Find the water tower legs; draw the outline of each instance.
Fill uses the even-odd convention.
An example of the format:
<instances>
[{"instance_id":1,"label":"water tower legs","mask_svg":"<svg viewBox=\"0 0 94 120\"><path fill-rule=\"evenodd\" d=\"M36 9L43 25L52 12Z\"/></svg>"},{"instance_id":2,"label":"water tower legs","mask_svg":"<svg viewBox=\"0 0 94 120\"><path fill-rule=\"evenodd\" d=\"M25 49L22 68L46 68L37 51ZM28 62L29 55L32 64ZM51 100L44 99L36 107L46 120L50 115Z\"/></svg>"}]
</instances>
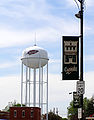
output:
<instances>
[{"instance_id":1,"label":"water tower legs","mask_svg":"<svg viewBox=\"0 0 94 120\"><path fill-rule=\"evenodd\" d=\"M48 120L48 61L47 64L47 95L46 108L46 114L47 112L46 116L46 120Z\"/></svg>"},{"instance_id":2,"label":"water tower legs","mask_svg":"<svg viewBox=\"0 0 94 120\"><path fill-rule=\"evenodd\" d=\"M48 120L48 62L45 67L41 66L41 59L39 63L39 68L30 68L26 66L25 65L24 67L22 62L21 69L21 108L24 103L26 106L33 107L37 107L41 108L41 115L44 114L46 114L46 120Z\"/></svg>"},{"instance_id":3,"label":"water tower legs","mask_svg":"<svg viewBox=\"0 0 94 120\"><path fill-rule=\"evenodd\" d=\"M23 100L23 62L21 65L21 106L22 108Z\"/></svg>"},{"instance_id":4,"label":"water tower legs","mask_svg":"<svg viewBox=\"0 0 94 120\"><path fill-rule=\"evenodd\" d=\"M36 104L36 69L34 69L34 79L33 84L34 82L33 89L33 93L34 91L33 96L33 105L35 108Z\"/></svg>"},{"instance_id":5,"label":"water tower legs","mask_svg":"<svg viewBox=\"0 0 94 120\"><path fill-rule=\"evenodd\" d=\"M29 68L29 108L30 106L30 93L31 95L30 90L31 92L30 86L31 82L30 84L31 76L30 78L31 74L31 68Z\"/></svg>"},{"instance_id":6,"label":"water tower legs","mask_svg":"<svg viewBox=\"0 0 94 120\"><path fill-rule=\"evenodd\" d=\"M43 115L43 66L41 69L41 112Z\"/></svg>"},{"instance_id":7,"label":"water tower legs","mask_svg":"<svg viewBox=\"0 0 94 120\"><path fill-rule=\"evenodd\" d=\"M25 86L26 84L25 88L26 87L25 100L25 104L27 107L27 90L28 78L28 67L26 67L26 82Z\"/></svg>"}]
</instances>

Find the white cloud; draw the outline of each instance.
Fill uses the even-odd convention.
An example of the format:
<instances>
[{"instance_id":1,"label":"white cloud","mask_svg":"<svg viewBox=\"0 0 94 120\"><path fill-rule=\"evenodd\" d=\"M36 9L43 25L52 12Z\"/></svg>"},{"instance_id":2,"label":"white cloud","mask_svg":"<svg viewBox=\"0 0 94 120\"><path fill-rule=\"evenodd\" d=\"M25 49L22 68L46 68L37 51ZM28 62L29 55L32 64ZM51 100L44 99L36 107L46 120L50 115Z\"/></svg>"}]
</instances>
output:
<instances>
[{"instance_id":1,"label":"white cloud","mask_svg":"<svg viewBox=\"0 0 94 120\"><path fill-rule=\"evenodd\" d=\"M94 1L93 0L85 0L85 2L84 2L84 7L91 7L94 6ZM78 0L71 1L71 0L66 0L68 5L72 7L75 7L76 6L76 2L78 3L79 6L80 6L80 2L78 2ZM77 1L75 2L75 1Z\"/></svg>"},{"instance_id":2,"label":"white cloud","mask_svg":"<svg viewBox=\"0 0 94 120\"><path fill-rule=\"evenodd\" d=\"M29 44L34 43L34 37L35 31L37 34L37 40L46 42L44 41L51 42L49 41L55 42L53 41L58 41L62 35L78 35L79 31L77 28L78 24L79 23L75 22L77 21L72 19L67 16L67 18L63 18L57 17L51 14L49 10L49 9L51 6L47 4L45 0L40 0L34 1L36 0L29 1L27 2L29 3L25 5L25 3L23 3L28 1L25 0L23 2L19 1L19 3L17 0L17 3L12 0L7 1L9 2L5 2L5 1L0 4L2 4L0 9L1 13L0 14L4 14L5 16L9 16L15 19L19 19L20 22L18 24L19 24L19 28L17 29L15 28L15 24L11 25L11 26L5 27L5 25L1 25L2 27L0 30L0 39L1 39L0 43L0 47L5 47L12 46L23 45L28 43ZM32 28L28 30L24 28L21 28L19 31L21 19L23 21L25 20L31 24L32 24L32 18L33 18L38 21L40 26L34 26L36 27L32 29ZM8 5L9 3L10 7L7 7L3 5ZM38 8L40 4L40 9L38 9ZM14 28L15 29L10 29L10 28ZM6 24L8 23L4 23L2 24ZM42 19L42 24L41 22ZM7 28L9 27L9 29ZM24 22L23 23L24 25ZM22 29L24 30L21 30Z\"/></svg>"},{"instance_id":3,"label":"white cloud","mask_svg":"<svg viewBox=\"0 0 94 120\"><path fill-rule=\"evenodd\" d=\"M8 63L4 63L0 64L0 69L8 68L16 66L18 63L13 63L15 62L11 63L13 62L6 62Z\"/></svg>"},{"instance_id":4,"label":"white cloud","mask_svg":"<svg viewBox=\"0 0 94 120\"><path fill-rule=\"evenodd\" d=\"M56 106L59 102L59 104L63 103L68 104L69 98L68 99L69 95L69 92L74 91L72 90L76 87L73 85L72 86L71 88L71 83L74 84L72 83L74 82L68 82L62 81L60 75L56 74L58 75L53 74L49 74L49 107L54 107L54 105ZM0 101L1 105L0 103L0 109L3 109L8 103L9 102L16 100L19 102L20 102L20 76L19 76L11 75L13 76L0 77L0 92L1 90L3 94L0 94L0 99L1 97ZM65 107L66 109L66 106Z\"/></svg>"},{"instance_id":5,"label":"white cloud","mask_svg":"<svg viewBox=\"0 0 94 120\"><path fill-rule=\"evenodd\" d=\"M59 108L59 112L62 116L62 109L65 113L67 111L67 107L68 107L70 102L72 99L72 95L69 95L69 93L75 91L76 89L76 81L73 80L73 81L66 80L66 81L61 80L61 74L49 74L49 109L52 109L53 107L57 107ZM1 90L3 94L0 94L0 99L1 97L0 101L1 105L0 103L0 109L3 109L8 103L9 102L16 100L19 102L20 102L20 76L18 75L19 76L11 75L13 76L0 77L0 92ZM85 95L83 95L89 98L93 96L92 95L94 94L94 80L93 82L94 75L94 71L92 72L88 72L86 73L84 78L85 82L85 86L86 90L85 91Z\"/></svg>"},{"instance_id":6,"label":"white cloud","mask_svg":"<svg viewBox=\"0 0 94 120\"><path fill-rule=\"evenodd\" d=\"M94 34L93 30L93 26L89 25L87 25L83 28L85 28L85 33L84 31L85 35L86 36L93 34ZM92 24L92 23L91 22L91 24Z\"/></svg>"},{"instance_id":7,"label":"white cloud","mask_svg":"<svg viewBox=\"0 0 94 120\"><path fill-rule=\"evenodd\" d=\"M75 0L71 1L70 0L66 0L69 5L74 6L75 6L74 2L75 4ZM79 4L78 0L77 1L78 5Z\"/></svg>"},{"instance_id":8,"label":"white cloud","mask_svg":"<svg viewBox=\"0 0 94 120\"><path fill-rule=\"evenodd\" d=\"M27 44L25 43L29 42L32 37L32 33L23 31L16 31L5 29L0 29L0 39L1 39L0 43L0 47L6 47L11 46L15 46L23 44Z\"/></svg>"},{"instance_id":9,"label":"white cloud","mask_svg":"<svg viewBox=\"0 0 94 120\"><path fill-rule=\"evenodd\" d=\"M87 6L87 7L91 7L94 6L94 1L92 0L87 0L85 1Z\"/></svg>"},{"instance_id":10,"label":"white cloud","mask_svg":"<svg viewBox=\"0 0 94 120\"><path fill-rule=\"evenodd\" d=\"M60 103L58 102L65 101L67 100L69 96L69 92L72 92L76 90L75 83L75 81L66 81L62 80L61 75L62 74L49 74L49 93L50 97L49 95L50 99L50 102L55 102L53 101Z\"/></svg>"},{"instance_id":11,"label":"white cloud","mask_svg":"<svg viewBox=\"0 0 94 120\"><path fill-rule=\"evenodd\" d=\"M1 5L0 10L0 14L13 18L17 19L21 19L22 20L27 18L28 17L30 18L31 17L35 19L43 19L45 18L45 14L49 13L48 12L49 5L47 4L45 0L35 0L37 1L33 0L22 0L24 1L18 0L15 1L11 0L7 0L9 1L4 1L0 3Z\"/></svg>"},{"instance_id":12,"label":"white cloud","mask_svg":"<svg viewBox=\"0 0 94 120\"><path fill-rule=\"evenodd\" d=\"M44 41L42 42L46 41L47 43L51 42L58 41L59 38L60 40L60 35L62 38L62 35L72 35L76 34L77 36L78 30L76 28L76 22L74 22L71 20L67 23L65 20L57 18L56 19L53 17L51 17L52 21L51 20L52 24L50 27L50 24L47 26L40 28L34 29L29 31L25 30L17 30L1 28L0 31L0 39L1 39L0 43L0 47L16 46L23 45L31 43L35 43L34 42L35 37L34 39L35 31L37 34L37 40L40 41ZM70 29L71 27L71 31Z\"/></svg>"},{"instance_id":13,"label":"white cloud","mask_svg":"<svg viewBox=\"0 0 94 120\"><path fill-rule=\"evenodd\" d=\"M0 37L1 41L0 42L0 47L16 46L22 45L23 43L23 45L31 43L35 44L34 43L34 38L35 40L34 35L35 33L32 31L18 31L6 30L8 29L2 30L1 28L0 33L1 34ZM38 41L46 41L50 39L52 40L56 40L55 35L56 33L56 31L55 30L50 28L48 28L44 29L46 28L37 30L36 29L37 33L37 37ZM53 39L54 37L55 39Z\"/></svg>"},{"instance_id":14,"label":"white cloud","mask_svg":"<svg viewBox=\"0 0 94 120\"><path fill-rule=\"evenodd\" d=\"M88 55L84 57L85 62L89 62L94 61L94 55Z\"/></svg>"},{"instance_id":15,"label":"white cloud","mask_svg":"<svg viewBox=\"0 0 94 120\"><path fill-rule=\"evenodd\" d=\"M67 108L71 100L73 100L73 95L69 95L69 92L72 92L76 90L76 81L69 81L65 80L67 81L62 81L61 79L61 75L56 74L54 75L55 74L50 74L49 77L49 105L50 107L59 106L57 107L61 110L59 111L61 115L62 111L63 110L67 111ZM84 74L85 86L85 93L84 97L91 98L94 93L94 71L90 72L88 72Z\"/></svg>"},{"instance_id":16,"label":"white cloud","mask_svg":"<svg viewBox=\"0 0 94 120\"><path fill-rule=\"evenodd\" d=\"M84 76L85 80L85 96L89 98L91 98L94 93L94 71L90 72L85 73L85 78Z\"/></svg>"},{"instance_id":17,"label":"white cloud","mask_svg":"<svg viewBox=\"0 0 94 120\"><path fill-rule=\"evenodd\" d=\"M79 33L79 28L78 30L79 24L77 19L77 21L73 19L67 15L64 18L56 17L56 15L51 15L53 14L49 12L51 6L47 4L45 0L36 0L38 1L32 0L31 0L27 2L31 4L25 5L26 0L16 0L17 3L16 5L14 0L3 0L2 3L0 2L1 7L0 8L0 14L11 18L18 19L20 22L28 19L27 24L29 20L30 24L32 24L31 19L32 18L38 21L39 21L39 26L35 26L34 30L32 27L28 30L23 28L20 29L20 24L18 30L15 27L15 25L6 27L5 28L6 23L2 23L5 24L5 25L0 25L0 35L0 47L11 47L25 45L30 44L28 45L33 45L34 43L35 31L36 33L37 41L40 42L46 42L51 44L51 42L58 42L64 34L65 35L78 35ZM62 81L61 78L61 74L49 74L49 108L51 107L58 106L60 110L60 113L62 113L62 109L65 110L67 106L68 108L69 103L72 99L72 95L69 95L69 92L72 92L76 90L76 81ZM0 91L4 94L0 94L0 109L5 108L3 107L7 105L7 103L15 99L20 102L20 76L8 76L4 77L0 77ZM92 96L94 90L94 86L93 80L94 76L94 72L93 71L85 74L86 87L85 96L90 97ZM50 69L55 72L58 67L60 71L60 60L58 59L50 59L49 64L53 63L53 69L51 65ZM0 68L6 68L13 67L16 65L12 63L8 62L9 63L4 63L0 64ZM65 0L69 2L68 3L66 7L76 7L75 3L74 2L70 0ZM85 60L86 62L94 60L94 55L89 55L91 56L86 56ZM94 5L92 0L87 0L88 6L92 6L92 4ZM84 28L88 30L88 31L92 31L93 30L89 27ZM9 8L4 6L4 5L8 5L11 1L10 7ZM40 24L41 19L43 25ZM19 2L22 4L18 4ZM39 7L40 4L40 9ZM59 67L56 66L58 65Z\"/></svg>"},{"instance_id":18,"label":"white cloud","mask_svg":"<svg viewBox=\"0 0 94 120\"><path fill-rule=\"evenodd\" d=\"M1 7L0 10L1 13L0 14L3 15L7 16L8 17L12 17L13 19L13 17L17 19L18 18L22 18L23 16L24 15L20 12L15 11L13 10L9 10L6 8Z\"/></svg>"},{"instance_id":19,"label":"white cloud","mask_svg":"<svg viewBox=\"0 0 94 120\"><path fill-rule=\"evenodd\" d=\"M54 59L50 59L49 62L50 63L55 63L55 64L59 63L60 65L61 60L57 59L58 60Z\"/></svg>"},{"instance_id":20,"label":"white cloud","mask_svg":"<svg viewBox=\"0 0 94 120\"><path fill-rule=\"evenodd\" d=\"M8 103L9 102L14 101L15 100L20 101L20 77L18 76L7 76L5 77L0 77L0 93L1 91L0 98L1 98L0 101L1 105L0 103L0 109L4 109L4 108Z\"/></svg>"}]
</instances>

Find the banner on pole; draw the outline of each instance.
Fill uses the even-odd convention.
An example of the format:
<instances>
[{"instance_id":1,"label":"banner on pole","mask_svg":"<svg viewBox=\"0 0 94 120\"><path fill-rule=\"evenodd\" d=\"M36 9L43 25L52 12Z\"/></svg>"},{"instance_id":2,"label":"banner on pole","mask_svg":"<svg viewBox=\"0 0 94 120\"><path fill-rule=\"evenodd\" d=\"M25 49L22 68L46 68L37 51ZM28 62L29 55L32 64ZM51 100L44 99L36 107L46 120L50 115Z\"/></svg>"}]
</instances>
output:
<instances>
[{"instance_id":1,"label":"banner on pole","mask_svg":"<svg viewBox=\"0 0 94 120\"><path fill-rule=\"evenodd\" d=\"M77 36L65 36L61 37L63 38L63 57L62 62L63 60L62 68L62 72L63 70L62 75L62 79L65 80L79 80L79 37Z\"/></svg>"},{"instance_id":2,"label":"banner on pole","mask_svg":"<svg viewBox=\"0 0 94 120\"><path fill-rule=\"evenodd\" d=\"M80 105L80 98L78 94L76 93L78 92L73 92L73 106L74 108L78 108Z\"/></svg>"}]
</instances>

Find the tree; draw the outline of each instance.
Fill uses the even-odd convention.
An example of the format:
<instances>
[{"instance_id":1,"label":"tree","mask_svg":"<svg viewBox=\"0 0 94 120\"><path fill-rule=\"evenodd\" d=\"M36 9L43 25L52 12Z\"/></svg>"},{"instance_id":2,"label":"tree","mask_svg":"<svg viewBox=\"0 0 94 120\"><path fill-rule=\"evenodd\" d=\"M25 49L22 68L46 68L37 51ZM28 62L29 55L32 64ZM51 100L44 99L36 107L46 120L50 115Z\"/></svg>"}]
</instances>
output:
<instances>
[{"instance_id":1,"label":"tree","mask_svg":"<svg viewBox=\"0 0 94 120\"><path fill-rule=\"evenodd\" d=\"M69 120L66 118L62 118L62 120Z\"/></svg>"},{"instance_id":2,"label":"tree","mask_svg":"<svg viewBox=\"0 0 94 120\"><path fill-rule=\"evenodd\" d=\"M9 112L10 107L20 107L21 105L22 104L18 103L14 100L14 102L8 102L8 104L3 110L3 111L8 112ZM24 104L21 106L26 106Z\"/></svg>"},{"instance_id":3,"label":"tree","mask_svg":"<svg viewBox=\"0 0 94 120\"><path fill-rule=\"evenodd\" d=\"M93 98L92 98L88 100L87 103L87 107L85 107L84 114L84 115L88 117L89 116L93 114L94 114L94 107Z\"/></svg>"},{"instance_id":4,"label":"tree","mask_svg":"<svg viewBox=\"0 0 94 120\"><path fill-rule=\"evenodd\" d=\"M93 103L94 105L93 100L93 98L89 99L88 100L86 96L83 101L83 115L84 119L86 117L88 117L94 113L94 108ZM78 115L78 108L73 108L73 100L72 102L71 100L70 105L68 108L68 118L70 118L70 120L76 120Z\"/></svg>"},{"instance_id":5,"label":"tree","mask_svg":"<svg viewBox=\"0 0 94 120\"><path fill-rule=\"evenodd\" d=\"M77 119L77 108L74 108L73 105L73 100L72 102L71 100L70 105L68 108L68 118L71 120L76 117Z\"/></svg>"},{"instance_id":6,"label":"tree","mask_svg":"<svg viewBox=\"0 0 94 120\"><path fill-rule=\"evenodd\" d=\"M58 115L54 114L53 112L49 112L48 116L48 120L67 120L65 117L64 119Z\"/></svg>"},{"instance_id":7,"label":"tree","mask_svg":"<svg viewBox=\"0 0 94 120\"><path fill-rule=\"evenodd\" d=\"M48 120L69 120L67 118L63 118L56 114L52 112L49 112L48 115ZM46 114L44 114L43 117L43 119L46 119Z\"/></svg>"}]
</instances>

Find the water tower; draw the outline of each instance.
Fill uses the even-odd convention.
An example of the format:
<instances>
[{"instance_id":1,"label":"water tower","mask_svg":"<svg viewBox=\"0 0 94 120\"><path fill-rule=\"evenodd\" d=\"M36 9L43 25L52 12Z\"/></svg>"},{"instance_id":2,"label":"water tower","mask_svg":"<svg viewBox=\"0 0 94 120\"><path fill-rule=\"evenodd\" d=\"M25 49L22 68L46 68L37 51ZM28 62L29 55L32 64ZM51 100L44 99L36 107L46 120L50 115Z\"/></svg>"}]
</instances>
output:
<instances>
[{"instance_id":1,"label":"water tower","mask_svg":"<svg viewBox=\"0 0 94 120\"><path fill-rule=\"evenodd\" d=\"M48 120L48 59L49 61L47 51L42 48L39 47L35 45L36 46L30 47L28 48L23 51L21 61L22 61L21 76L21 107L24 103L27 107L37 107L41 108L41 115L44 114L46 114L46 120Z\"/></svg>"}]
</instances>

